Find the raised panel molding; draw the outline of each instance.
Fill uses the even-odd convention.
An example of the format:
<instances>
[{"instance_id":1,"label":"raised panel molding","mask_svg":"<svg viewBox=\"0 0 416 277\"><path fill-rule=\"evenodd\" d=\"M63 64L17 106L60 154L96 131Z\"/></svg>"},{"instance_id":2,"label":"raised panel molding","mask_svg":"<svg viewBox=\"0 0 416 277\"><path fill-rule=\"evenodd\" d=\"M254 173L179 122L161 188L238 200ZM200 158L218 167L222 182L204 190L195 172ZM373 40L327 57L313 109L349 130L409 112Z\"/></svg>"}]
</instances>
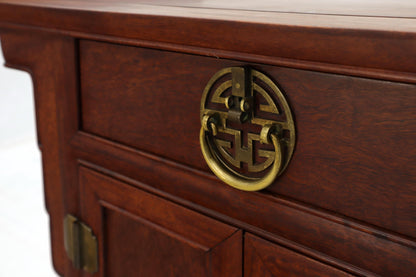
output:
<instances>
[{"instance_id":1,"label":"raised panel molding","mask_svg":"<svg viewBox=\"0 0 416 277\"><path fill-rule=\"evenodd\" d=\"M164 199L135 188L129 185L81 166L79 170L79 176L83 208L82 212L84 220L96 232L99 243L100 267L99 276L211 276L242 276L242 231L173 203Z\"/></svg>"}]
</instances>

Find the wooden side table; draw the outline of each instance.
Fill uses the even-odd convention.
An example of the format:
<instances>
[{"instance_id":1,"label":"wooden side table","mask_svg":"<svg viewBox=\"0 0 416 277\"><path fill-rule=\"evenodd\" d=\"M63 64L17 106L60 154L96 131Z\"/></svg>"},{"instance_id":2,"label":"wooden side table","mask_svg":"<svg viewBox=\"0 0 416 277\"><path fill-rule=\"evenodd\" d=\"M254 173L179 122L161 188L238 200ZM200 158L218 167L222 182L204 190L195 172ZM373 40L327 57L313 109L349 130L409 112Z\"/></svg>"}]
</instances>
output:
<instances>
[{"instance_id":1,"label":"wooden side table","mask_svg":"<svg viewBox=\"0 0 416 277\"><path fill-rule=\"evenodd\" d=\"M412 276L416 270L416 35L415 4L409 1L382 3L374 11L366 0L353 6L321 1L313 5L300 1L290 5L268 1L225 3L210 0L196 3L178 1L174 4L167 1L20 1L0 0L0 35L7 66L29 71L34 81L38 137L43 159L46 204L50 217L53 263L57 272L64 276L400 276Z\"/></svg>"}]
</instances>

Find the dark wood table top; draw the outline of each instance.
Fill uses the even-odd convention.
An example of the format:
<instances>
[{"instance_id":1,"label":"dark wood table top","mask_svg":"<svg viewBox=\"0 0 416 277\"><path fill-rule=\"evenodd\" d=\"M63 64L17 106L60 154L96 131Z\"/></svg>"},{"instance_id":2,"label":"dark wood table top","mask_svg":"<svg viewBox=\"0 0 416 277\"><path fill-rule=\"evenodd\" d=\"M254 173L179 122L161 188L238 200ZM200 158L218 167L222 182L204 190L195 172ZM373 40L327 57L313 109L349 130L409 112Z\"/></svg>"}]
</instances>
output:
<instances>
[{"instance_id":1,"label":"dark wood table top","mask_svg":"<svg viewBox=\"0 0 416 277\"><path fill-rule=\"evenodd\" d=\"M416 57L416 2L408 0L392 1L332 1L326 0L314 1L313 5L304 0L288 1L227 1L223 2L216 0L196 1L138 0L117 1L103 0L75 1L53 0L0 0L0 27L17 26L27 26L74 37L103 40L112 42L177 51L185 50L192 53L226 58L238 52L243 60L263 59L264 63L352 75L414 83L416 79L416 64L410 57Z\"/></svg>"},{"instance_id":2,"label":"dark wood table top","mask_svg":"<svg viewBox=\"0 0 416 277\"><path fill-rule=\"evenodd\" d=\"M393 1L389 0L377 1L366 0L362 1L350 1L344 0L332 1L328 0L310 1L305 0L281 1L264 0L260 1L224 1L214 0L196 1L182 0L178 1L160 0L153 1L145 0L125 0L121 1L103 0L74 1L62 0L0 0L0 13L2 21L7 21L14 17L9 12L18 13L24 7L37 7L48 15L58 14L62 10L85 11L107 13L117 13L135 15L159 15L177 17L198 18L239 21L302 26L331 27L376 30L386 30L412 32L416 32L416 1L407 0Z\"/></svg>"}]
</instances>

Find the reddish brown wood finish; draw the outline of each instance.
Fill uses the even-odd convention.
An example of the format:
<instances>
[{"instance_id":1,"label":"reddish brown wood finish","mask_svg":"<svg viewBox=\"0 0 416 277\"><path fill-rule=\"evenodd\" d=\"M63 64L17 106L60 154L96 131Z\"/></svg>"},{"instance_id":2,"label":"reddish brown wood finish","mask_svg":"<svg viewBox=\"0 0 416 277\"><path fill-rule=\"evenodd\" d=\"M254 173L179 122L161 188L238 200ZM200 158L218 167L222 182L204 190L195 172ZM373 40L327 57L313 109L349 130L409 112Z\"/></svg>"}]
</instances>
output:
<instances>
[{"instance_id":1,"label":"reddish brown wood finish","mask_svg":"<svg viewBox=\"0 0 416 277\"><path fill-rule=\"evenodd\" d=\"M230 10L234 12L239 11L249 11L254 12L258 11L267 12L292 13L311 14L356 16L357 15L366 16L387 17L398 18L396 17L415 18L414 11L416 7L415 3L410 0L382 1L375 3L370 0L365 0L358 2L354 2L347 0L339 0L335 2L328 0L317 0L312 3L307 0L279 1L260 1L254 2L249 0L231 1L226 2L219 0L191 1L185 0L178 0L174 1L166 0L124 0L120 3L113 0L90 0L86 1L74 0L69 1L33 0L3 0L2 2L47 7L53 7L81 9L87 10L100 8L104 11L120 11L129 9L130 13L136 13L147 6L154 8L165 9L177 7L185 13L187 7L200 10L205 8L217 10L217 11Z\"/></svg>"},{"instance_id":2,"label":"reddish brown wood finish","mask_svg":"<svg viewBox=\"0 0 416 277\"><path fill-rule=\"evenodd\" d=\"M61 157L66 154L59 132L59 115L64 107L59 107L57 103L61 94L73 95L76 90L75 81L75 44L72 38L38 32L1 30L1 35L3 52L7 66L24 70L30 73L33 80L34 94L36 109L36 120L38 139L38 143L42 153L42 161L46 207L50 217L50 223L53 263L55 269L58 273L63 274L66 260L63 244L63 228L62 220L65 209L64 205L66 201L63 196L65 190L64 181L69 180L71 176L66 176L61 166L66 164L66 160Z\"/></svg>"},{"instance_id":3,"label":"reddish brown wood finish","mask_svg":"<svg viewBox=\"0 0 416 277\"><path fill-rule=\"evenodd\" d=\"M331 276L353 276L351 275L323 264L292 251L278 245L259 238L251 234L247 233L244 240L245 254L244 259L244 268L245 276L250 277L265 276L288 276L320 277Z\"/></svg>"},{"instance_id":4,"label":"reddish brown wood finish","mask_svg":"<svg viewBox=\"0 0 416 277\"><path fill-rule=\"evenodd\" d=\"M151 155L83 133L72 141L81 159L81 163L112 176L125 180L140 188L157 193L188 206L194 209L225 221L256 234L276 241L285 246L360 276L370 276L375 273L382 276L405 275L416 270L415 256L416 252L416 243L401 236L365 225L344 217L335 216L330 212L316 209L264 193L243 192L230 188L211 175L156 156Z\"/></svg>"},{"instance_id":5,"label":"reddish brown wood finish","mask_svg":"<svg viewBox=\"0 0 416 277\"><path fill-rule=\"evenodd\" d=\"M267 73L277 82L286 95L296 116L297 146L293 159L286 172L267 190L376 225L412 237L416 237L416 223L414 219L416 212L416 131L415 111L416 107L416 87L412 85L379 81L252 64L254 68ZM82 122L85 131L201 169L208 170L200 150L198 133L200 128L199 106L204 87L214 73L224 67L245 65L247 63L153 50L82 41L80 47Z\"/></svg>"},{"instance_id":6,"label":"reddish brown wood finish","mask_svg":"<svg viewBox=\"0 0 416 277\"><path fill-rule=\"evenodd\" d=\"M84 219L97 233L100 249L100 270L94 276L225 276L242 276L242 232L234 228L150 194L127 185L123 183L81 167L80 171L81 201L83 205L82 215Z\"/></svg>"},{"instance_id":7,"label":"reddish brown wood finish","mask_svg":"<svg viewBox=\"0 0 416 277\"><path fill-rule=\"evenodd\" d=\"M90 225L100 241L100 276L151 275L158 273L164 276L182 271L181 264L192 275L235 276L268 274L261 271L268 267L269 274L327 276L349 274L364 276L412 276L416 270L416 123L415 119L416 97L416 45L415 18L384 18L398 11L383 10L374 17L352 16L335 6L321 7L342 15L287 13L271 2L273 12L244 10L239 3L228 10L221 9L213 0L196 3L182 2L186 7L165 6L164 0L158 0L150 5L133 1L0 0L0 34L7 65L29 71L34 82L39 142L43 157L46 205L50 214L53 257L55 269L64 276L83 276L84 272L74 269L64 253L62 223L64 214L72 213ZM208 80L218 69L235 65L250 65L272 77L286 94L295 116L298 141L293 159L285 173L266 191L250 193L233 190L208 172L199 149L199 106L202 90ZM166 255L171 267L163 267L159 261ZM244 230L250 232L242 246Z\"/></svg>"},{"instance_id":8,"label":"reddish brown wood finish","mask_svg":"<svg viewBox=\"0 0 416 277\"><path fill-rule=\"evenodd\" d=\"M15 23L53 30L72 36L149 46L157 48L184 50L215 57L243 57L252 61L261 59L267 63L304 68L312 68L319 71L341 72L345 74L369 76L376 78L385 78L416 83L416 67L411 57L416 56L415 19L409 18L391 18L356 16L343 16L270 12L271 13L239 10L206 9L198 8L185 8L168 6L162 7L143 4L110 1L65 1L1 0L0 5L0 14L3 24Z\"/></svg>"}]
</instances>

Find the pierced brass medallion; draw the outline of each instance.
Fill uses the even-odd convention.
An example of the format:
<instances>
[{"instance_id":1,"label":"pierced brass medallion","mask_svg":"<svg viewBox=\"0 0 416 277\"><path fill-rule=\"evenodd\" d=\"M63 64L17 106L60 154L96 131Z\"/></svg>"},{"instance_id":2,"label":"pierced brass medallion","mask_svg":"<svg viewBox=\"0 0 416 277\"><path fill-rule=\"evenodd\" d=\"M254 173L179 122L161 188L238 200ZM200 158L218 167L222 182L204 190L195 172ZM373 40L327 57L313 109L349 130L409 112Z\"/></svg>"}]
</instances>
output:
<instances>
[{"instance_id":1,"label":"pierced brass medallion","mask_svg":"<svg viewBox=\"0 0 416 277\"><path fill-rule=\"evenodd\" d=\"M242 190L251 191L260 190L270 185L286 168L292 156L295 144L295 128L293 118L288 103L279 89L270 78L256 70L245 67L231 67L220 70L212 77L206 86L202 96L200 111L201 128L200 133L200 142L203 155L210 169L223 181L231 186Z\"/></svg>"}]
</instances>

